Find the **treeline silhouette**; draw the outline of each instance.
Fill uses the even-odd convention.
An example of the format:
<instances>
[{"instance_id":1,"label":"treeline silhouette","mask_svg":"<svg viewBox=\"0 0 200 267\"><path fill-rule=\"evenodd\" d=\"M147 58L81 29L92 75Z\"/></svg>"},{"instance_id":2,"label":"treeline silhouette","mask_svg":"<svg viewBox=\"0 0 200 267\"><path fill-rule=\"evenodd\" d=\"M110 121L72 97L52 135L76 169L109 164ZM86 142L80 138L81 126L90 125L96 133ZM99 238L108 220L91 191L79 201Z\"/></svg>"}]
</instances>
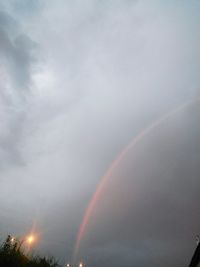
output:
<instances>
[{"instance_id":1,"label":"treeline silhouette","mask_svg":"<svg viewBox=\"0 0 200 267\"><path fill-rule=\"evenodd\" d=\"M25 253L22 248L22 243L19 241L15 239L11 238L9 234L6 239L0 246L0 267L60 267L60 266L53 258L49 258L37 256L30 256Z\"/></svg>"}]
</instances>

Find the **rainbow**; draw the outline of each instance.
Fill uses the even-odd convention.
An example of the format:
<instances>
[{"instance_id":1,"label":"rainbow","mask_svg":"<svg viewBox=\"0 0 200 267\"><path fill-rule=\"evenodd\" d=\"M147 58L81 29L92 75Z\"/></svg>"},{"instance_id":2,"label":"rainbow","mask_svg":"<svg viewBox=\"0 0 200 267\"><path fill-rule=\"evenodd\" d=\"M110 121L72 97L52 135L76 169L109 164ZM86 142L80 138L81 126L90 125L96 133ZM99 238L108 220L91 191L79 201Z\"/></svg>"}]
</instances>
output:
<instances>
[{"instance_id":1,"label":"rainbow","mask_svg":"<svg viewBox=\"0 0 200 267\"><path fill-rule=\"evenodd\" d=\"M181 105L172 110L160 118L155 121L150 125L134 137L132 140L122 151L111 164L110 166L104 175L100 180L99 184L98 184L96 189L91 198L85 212L81 223L78 232L75 245L73 258L76 259L77 256L79 251L80 245L91 215L97 202L101 196L102 192L113 172L124 158L125 158L126 154L132 149L147 136L150 132L154 130L162 123L177 113L189 106L192 105L197 102L200 101L200 98L197 98Z\"/></svg>"}]
</instances>

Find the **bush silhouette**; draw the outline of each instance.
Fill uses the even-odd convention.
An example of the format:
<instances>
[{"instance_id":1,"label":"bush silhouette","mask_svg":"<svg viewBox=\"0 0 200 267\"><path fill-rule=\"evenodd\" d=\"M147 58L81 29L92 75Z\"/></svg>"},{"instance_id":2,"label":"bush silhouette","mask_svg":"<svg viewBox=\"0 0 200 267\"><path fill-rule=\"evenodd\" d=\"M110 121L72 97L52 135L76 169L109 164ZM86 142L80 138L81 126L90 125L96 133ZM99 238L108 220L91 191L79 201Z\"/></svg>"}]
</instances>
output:
<instances>
[{"instance_id":1,"label":"bush silhouette","mask_svg":"<svg viewBox=\"0 0 200 267\"><path fill-rule=\"evenodd\" d=\"M35 257L31 257L27 255L22 251L21 246L21 242L17 240L13 240L9 234L6 239L0 247L0 266L3 267L59 267L58 263L52 258L40 257L39 256Z\"/></svg>"}]
</instances>

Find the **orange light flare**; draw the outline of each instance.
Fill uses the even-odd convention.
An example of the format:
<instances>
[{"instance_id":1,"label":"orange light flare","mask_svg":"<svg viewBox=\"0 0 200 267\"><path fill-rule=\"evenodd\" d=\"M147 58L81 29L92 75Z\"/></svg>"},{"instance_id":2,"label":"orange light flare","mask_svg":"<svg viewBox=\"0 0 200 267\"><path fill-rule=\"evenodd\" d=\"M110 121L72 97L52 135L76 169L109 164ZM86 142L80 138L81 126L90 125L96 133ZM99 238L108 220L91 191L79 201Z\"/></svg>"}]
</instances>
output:
<instances>
[{"instance_id":1,"label":"orange light flare","mask_svg":"<svg viewBox=\"0 0 200 267\"><path fill-rule=\"evenodd\" d=\"M32 235L27 236L26 241L30 246L35 240L35 236L31 234Z\"/></svg>"},{"instance_id":2,"label":"orange light flare","mask_svg":"<svg viewBox=\"0 0 200 267\"><path fill-rule=\"evenodd\" d=\"M27 249L29 250L34 246L35 246L38 241L39 237L38 233L34 232L32 232L26 235L25 236L22 241L23 246Z\"/></svg>"},{"instance_id":3,"label":"orange light flare","mask_svg":"<svg viewBox=\"0 0 200 267\"><path fill-rule=\"evenodd\" d=\"M36 244L41 237L41 233L38 228L37 225L36 220L34 220L31 228L24 236L23 241L25 247L26 245L27 249L31 249L32 246Z\"/></svg>"},{"instance_id":4,"label":"orange light flare","mask_svg":"<svg viewBox=\"0 0 200 267\"><path fill-rule=\"evenodd\" d=\"M34 245L35 246L37 239L36 235L31 233L31 234L25 236L23 240L22 238L21 245L22 247L23 245L23 249L27 252L25 253L29 253L32 249Z\"/></svg>"}]
</instances>

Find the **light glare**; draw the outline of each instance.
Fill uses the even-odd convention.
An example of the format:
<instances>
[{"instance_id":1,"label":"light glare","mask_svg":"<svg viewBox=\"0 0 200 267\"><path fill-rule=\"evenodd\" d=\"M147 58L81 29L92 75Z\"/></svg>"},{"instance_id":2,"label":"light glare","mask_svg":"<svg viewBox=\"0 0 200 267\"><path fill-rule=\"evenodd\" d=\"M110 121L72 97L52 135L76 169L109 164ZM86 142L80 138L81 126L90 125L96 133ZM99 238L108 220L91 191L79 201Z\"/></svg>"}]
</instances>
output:
<instances>
[{"instance_id":1,"label":"light glare","mask_svg":"<svg viewBox=\"0 0 200 267\"><path fill-rule=\"evenodd\" d=\"M29 244L33 243L34 239L34 237L35 236L31 235L27 237L27 241Z\"/></svg>"}]
</instances>

